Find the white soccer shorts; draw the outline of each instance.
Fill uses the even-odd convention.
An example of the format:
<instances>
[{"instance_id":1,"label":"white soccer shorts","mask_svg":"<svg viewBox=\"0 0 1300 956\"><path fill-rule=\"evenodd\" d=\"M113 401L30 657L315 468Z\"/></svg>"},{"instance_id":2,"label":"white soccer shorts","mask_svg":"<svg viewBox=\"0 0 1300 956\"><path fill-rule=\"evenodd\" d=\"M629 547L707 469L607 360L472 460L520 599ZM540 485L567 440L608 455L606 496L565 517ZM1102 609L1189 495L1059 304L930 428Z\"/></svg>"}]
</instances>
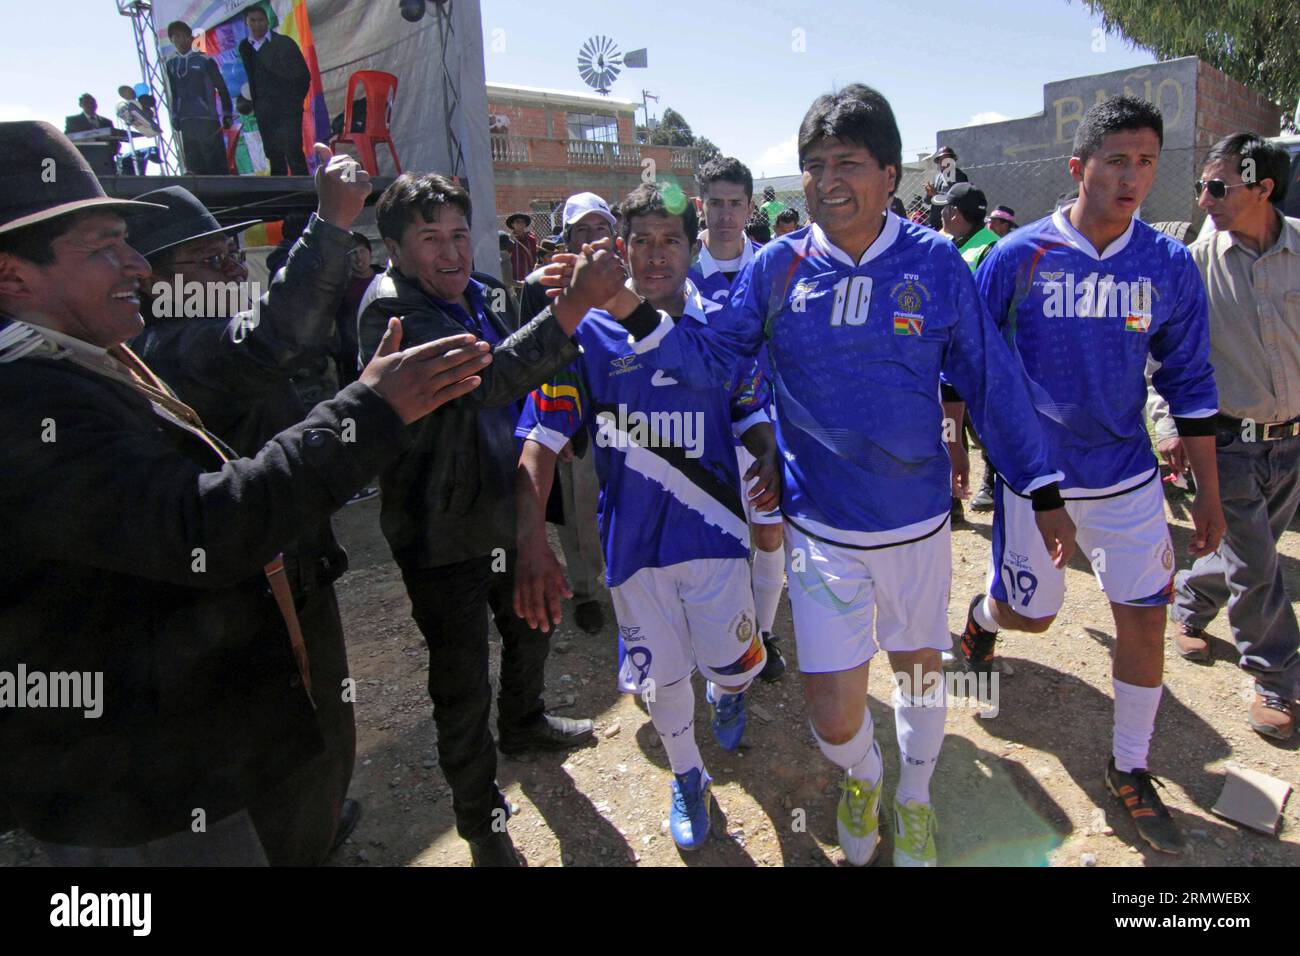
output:
<instances>
[{"instance_id":1,"label":"white soccer shorts","mask_svg":"<svg viewBox=\"0 0 1300 956\"><path fill-rule=\"evenodd\" d=\"M1077 529L1077 548L1090 563L1101 588L1111 602L1137 606L1164 606L1172 599L1174 556L1164 509L1164 497L1158 472L1147 482L1118 494L1088 498L1066 498L1066 510ZM1059 612L1065 595L1065 572L1053 567L1036 525L1030 499L1015 494L1000 477L996 480L991 559L987 580L987 592L1027 619L1051 617Z\"/></svg>"},{"instance_id":2,"label":"white soccer shorts","mask_svg":"<svg viewBox=\"0 0 1300 956\"><path fill-rule=\"evenodd\" d=\"M805 673L828 673L852 669L870 660L880 647L891 653L926 649L945 650L952 647L947 618L951 579L951 531L949 523L937 517L938 530L916 540L874 548L856 548L815 539L787 520L785 530L788 585L800 670Z\"/></svg>"},{"instance_id":3,"label":"white soccer shorts","mask_svg":"<svg viewBox=\"0 0 1300 956\"><path fill-rule=\"evenodd\" d=\"M662 568L644 568L610 591L625 652L620 663L619 689L640 693L654 686L667 686L691 675L696 668L707 679L725 686L743 686L761 670L767 659L756 622L749 565L745 558L697 559Z\"/></svg>"}]
</instances>

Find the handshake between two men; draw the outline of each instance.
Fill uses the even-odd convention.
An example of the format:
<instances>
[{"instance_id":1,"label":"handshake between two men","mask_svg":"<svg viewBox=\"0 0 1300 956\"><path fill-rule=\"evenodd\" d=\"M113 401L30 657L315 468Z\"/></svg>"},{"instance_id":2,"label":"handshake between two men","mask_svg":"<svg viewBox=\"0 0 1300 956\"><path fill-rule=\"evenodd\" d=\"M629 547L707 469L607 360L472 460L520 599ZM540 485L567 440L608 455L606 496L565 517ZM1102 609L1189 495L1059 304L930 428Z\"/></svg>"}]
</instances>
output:
<instances>
[{"instance_id":1,"label":"handshake between two men","mask_svg":"<svg viewBox=\"0 0 1300 956\"><path fill-rule=\"evenodd\" d=\"M375 355L361 373L360 380L380 394L407 425L477 388L482 381L478 374L492 361L490 344L470 334L449 336L403 350L401 320L391 317ZM591 308L603 308L617 316L630 313L641 301L627 285L628 272L622 254L622 240L606 239L584 247L580 254L558 254L542 275L558 319L567 327L575 327Z\"/></svg>"}]
</instances>

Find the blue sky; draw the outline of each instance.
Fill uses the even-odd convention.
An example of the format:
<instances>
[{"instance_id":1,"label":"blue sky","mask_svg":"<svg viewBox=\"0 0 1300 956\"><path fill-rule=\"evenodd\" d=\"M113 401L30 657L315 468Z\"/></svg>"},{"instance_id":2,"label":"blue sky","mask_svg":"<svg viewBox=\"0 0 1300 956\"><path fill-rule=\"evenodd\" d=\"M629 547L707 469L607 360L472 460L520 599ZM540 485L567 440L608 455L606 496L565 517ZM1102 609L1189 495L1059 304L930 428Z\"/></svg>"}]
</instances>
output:
<instances>
[{"instance_id":1,"label":"blue sky","mask_svg":"<svg viewBox=\"0 0 1300 956\"><path fill-rule=\"evenodd\" d=\"M1042 86L1046 81L1128 68L1155 60L1116 36L1093 36L1100 23L1076 0L946 0L940 3L911 0L724 0L581 4L581 17L556 15L569 4L520 3L516 0L482 0L486 75L491 82L584 90L575 64L582 40L596 33L611 36L623 51L644 47L649 49L649 69L624 71L612 87L611 98L639 101L643 87L661 96L652 109L671 106L727 154L739 156L758 177L797 172L794 143L799 121L816 95L854 81L876 86L890 101L900 124L905 160L934 148L935 131L981 121L1029 115L1042 110ZM504 29L504 52L492 50L493 29Z\"/></svg>"},{"instance_id":2,"label":"blue sky","mask_svg":"<svg viewBox=\"0 0 1300 956\"><path fill-rule=\"evenodd\" d=\"M625 71L613 85L612 98L639 101L643 87L660 96L656 111L671 106L726 153L739 156L759 175L773 176L795 172L794 136L803 113L816 94L857 80L878 87L890 100L901 125L905 160L934 147L935 131L977 121L1029 115L1042 109L1042 84L1050 80L1128 68L1154 59L1115 36L1094 36L1098 23L1077 0L946 0L942 4L899 0L748 0L582 3L481 0L488 81L583 91L575 60L583 40L594 34L608 34L624 52L645 46L649 51L649 69ZM117 14L114 0L72 0L79 12L64 28L10 30L3 43L6 81L0 95L0 119L41 118L57 123L76 110L77 95L88 90L99 99L101 113L112 113L118 83L140 80L129 19ZM28 2L0 0L0 11L10 23L33 10Z\"/></svg>"}]
</instances>

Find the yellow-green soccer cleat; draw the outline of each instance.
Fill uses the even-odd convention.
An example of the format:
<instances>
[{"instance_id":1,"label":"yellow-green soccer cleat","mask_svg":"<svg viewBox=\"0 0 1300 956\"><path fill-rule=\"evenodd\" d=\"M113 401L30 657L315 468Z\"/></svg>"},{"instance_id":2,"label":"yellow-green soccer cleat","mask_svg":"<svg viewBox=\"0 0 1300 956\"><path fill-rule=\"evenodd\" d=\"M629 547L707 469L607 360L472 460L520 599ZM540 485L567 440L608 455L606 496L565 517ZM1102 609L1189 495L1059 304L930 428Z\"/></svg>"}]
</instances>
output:
<instances>
[{"instance_id":1,"label":"yellow-green soccer cleat","mask_svg":"<svg viewBox=\"0 0 1300 956\"><path fill-rule=\"evenodd\" d=\"M937 832L937 824L932 805L913 800L904 804L894 800L895 835L894 840L894 867L934 867L938 865L935 837Z\"/></svg>"},{"instance_id":2,"label":"yellow-green soccer cleat","mask_svg":"<svg viewBox=\"0 0 1300 956\"><path fill-rule=\"evenodd\" d=\"M881 794L881 780L871 787L865 782L849 776L846 770L842 785L842 793L837 812L837 826L839 842L846 859L851 865L862 866L870 864L876 856L880 840L879 831L879 809Z\"/></svg>"}]
</instances>

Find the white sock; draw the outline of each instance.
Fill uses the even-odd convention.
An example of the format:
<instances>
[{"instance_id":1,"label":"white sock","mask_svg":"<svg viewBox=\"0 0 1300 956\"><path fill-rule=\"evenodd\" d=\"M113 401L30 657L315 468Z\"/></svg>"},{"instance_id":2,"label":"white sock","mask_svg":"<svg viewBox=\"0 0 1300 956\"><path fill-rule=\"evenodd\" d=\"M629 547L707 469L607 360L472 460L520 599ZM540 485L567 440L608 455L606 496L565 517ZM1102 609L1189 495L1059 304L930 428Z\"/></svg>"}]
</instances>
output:
<instances>
[{"instance_id":1,"label":"white sock","mask_svg":"<svg viewBox=\"0 0 1300 956\"><path fill-rule=\"evenodd\" d=\"M945 687L941 683L938 687L918 697L895 690L894 699L896 733L900 751L900 777L895 798L902 804L913 800L923 803L930 803L929 786L943 742L946 713Z\"/></svg>"},{"instance_id":2,"label":"white sock","mask_svg":"<svg viewBox=\"0 0 1300 956\"><path fill-rule=\"evenodd\" d=\"M1137 768L1146 769L1149 745L1154 729L1155 720L1162 694L1162 686L1144 687L1129 684L1112 678L1115 699L1113 741L1113 754L1117 769L1123 772L1130 772Z\"/></svg>"},{"instance_id":3,"label":"white sock","mask_svg":"<svg viewBox=\"0 0 1300 956\"><path fill-rule=\"evenodd\" d=\"M752 583L758 626L762 634L768 634L772 630L784 583L784 553L782 549L771 551L756 549L751 566Z\"/></svg>"},{"instance_id":4,"label":"white sock","mask_svg":"<svg viewBox=\"0 0 1300 956\"><path fill-rule=\"evenodd\" d=\"M683 774L695 768L703 768L703 762L694 735L694 718L695 702L691 679L687 677L665 687L657 685L653 700L646 703L652 722L662 741L672 770L674 774Z\"/></svg>"},{"instance_id":5,"label":"white sock","mask_svg":"<svg viewBox=\"0 0 1300 956\"><path fill-rule=\"evenodd\" d=\"M834 763L848 771L849 775L874 787L881 777L883 772L879 748L874 745L874 728L870 711L864 708L863 724L848 742L841 744L831 744L822 739L813 726L813 734L824 755Z\"/></svg>"},{"instance_id":6,"label":"white sock","mask_svg":"<svg viewBox=\"0 0 1300 956\"><path fill-rule=\"evenodd\" d=\"M716 704L720 701L723 696L739 694L747 690L752 680L741 687L732 689L728 689L721 686L712 681L706 681L707 698Z\"/></svg>"},{"instance_id":7,"label":"white sock","mask_svg":"<svg viewBox=\"0 0 1300 956\"><path fill-rule=\"evenodd\" d=\"M994 600L991 595L985 595L984 600L975 605L972 615L976 624L987 631L996 633L999 629L999 625L993 615Z\"/></svg>"}]
</instances>

